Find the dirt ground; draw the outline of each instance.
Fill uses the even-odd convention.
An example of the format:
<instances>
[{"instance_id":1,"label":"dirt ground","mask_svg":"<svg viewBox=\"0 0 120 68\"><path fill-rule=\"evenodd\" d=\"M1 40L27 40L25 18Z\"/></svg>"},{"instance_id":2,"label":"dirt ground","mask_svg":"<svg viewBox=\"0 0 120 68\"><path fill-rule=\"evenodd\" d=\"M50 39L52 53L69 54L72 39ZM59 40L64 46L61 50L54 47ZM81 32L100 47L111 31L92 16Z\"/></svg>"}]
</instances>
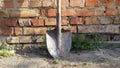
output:
<instances>
[{"instance_id":1,"label":"dirt ground","mask_svg":"<svg viewBox=\"0 0 120 68\"><path fill-rule=\"evenodd\" d=\"M56 63L54 59L52 57L51 58L49 54L43 51L42 53L40 51L36 52L24 53L24 55L17 54L16 56L13 56L5 58L0 58L0 68L120 68L120 48L117 48L113 49L102 49L91 51L85 51L87 50L81 51L71 51L69 55L65 58L62 60L60 60ZM43 53L45 54L41 54Z\"/></svg>"}]
</instances>

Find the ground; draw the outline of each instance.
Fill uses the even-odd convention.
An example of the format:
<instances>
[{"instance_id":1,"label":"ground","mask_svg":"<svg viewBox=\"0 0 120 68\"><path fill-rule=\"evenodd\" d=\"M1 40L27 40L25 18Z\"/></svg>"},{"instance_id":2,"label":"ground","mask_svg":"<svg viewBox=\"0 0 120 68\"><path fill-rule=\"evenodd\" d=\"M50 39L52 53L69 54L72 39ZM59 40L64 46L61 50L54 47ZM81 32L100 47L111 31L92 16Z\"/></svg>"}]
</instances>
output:
<instances>
[{"instance_id":1,"label":"ground","mask_svg":"<svg viewBox=\"0 0 120 68\"><path fill-rule=\"evenodd\" d=\"M36 52L32 52L24 53L24 55L18 54L15 56L14 56L3 58L1 56L0 61L0 68L120 68L120 48L115 48L113 49L105 49L93 50L89 51L85 50L81 51L71 51L69 55L65 58L61 60L57 60L57 62L47 53L43 51L43 52L38 51Z\"/></svg>"}]
</instances>

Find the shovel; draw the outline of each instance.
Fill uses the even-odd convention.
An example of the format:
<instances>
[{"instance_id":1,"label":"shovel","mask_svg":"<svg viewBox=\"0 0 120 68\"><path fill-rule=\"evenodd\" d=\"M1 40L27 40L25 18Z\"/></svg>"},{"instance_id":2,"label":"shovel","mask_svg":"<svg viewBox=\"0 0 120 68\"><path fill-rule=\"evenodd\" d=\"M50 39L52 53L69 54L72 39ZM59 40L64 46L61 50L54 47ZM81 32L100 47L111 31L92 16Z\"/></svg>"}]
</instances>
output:
<instances>
[{"instance_id":1,"label":"shovel","mask_svg":"<svg viewBox=\"0 0 120 68\"><path fill-rule=\"evenodd\" d=\"M47 47L50 54L53 58L55 58L59 59L63 58L67 56L71 48L71 39L72 33L68 30L61 29L61 0L57 0L57 14L56 12L57 17L56 22L57 20L57 24L55 28L55 29L48 31L47 30L46 37Z\"/></svg>"}]
</instances>

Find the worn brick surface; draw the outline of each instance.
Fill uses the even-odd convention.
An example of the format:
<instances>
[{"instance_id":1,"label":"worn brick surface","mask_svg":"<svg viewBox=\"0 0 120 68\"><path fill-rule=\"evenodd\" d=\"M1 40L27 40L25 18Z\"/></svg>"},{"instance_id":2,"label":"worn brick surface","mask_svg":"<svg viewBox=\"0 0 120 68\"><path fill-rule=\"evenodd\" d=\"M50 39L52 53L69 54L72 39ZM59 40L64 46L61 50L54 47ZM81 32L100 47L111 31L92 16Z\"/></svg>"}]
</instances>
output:
<instances>
[{"instance_id":1,"label":"worn brick surface","mask_svg":"<svg viewBox=\"0 0 120 68\"><path fill-rule=\"evenodd\" d=\"M100 23L101 24L112 24L113 23L113 19L110 17L99 17Z\"/></svg>"},{"instance_id":2,"label":"worn brick surface","mask_svg":"<svg viewBox=\"0 0 120 68\"><path fill-rule=\"evenodd\" d=\"M10 17L35 17L39 16L39 11L36 9L20 9L16 10L12 10L10 11L11 13L10 12Z\"/></svg>"},{"instance_id":3,"label":"worn brick surface","mask_svg":"<svg viewBox=\"0 0 120 68\"><path fill-rule=\"evenodd\" d=\"M19 26L31 26L31 20L29 19L18 19Z\"/></svg>"},{"instance_id":4,"label":"worn brick surface","mask_svg":"<svg viewBox=\"0 0 120 68\"><path fill-rule=\"evenodd\" d=\"M8 42L6 43L19 43L19 37L17 37L19 36L15 37L11 36L13 37L8 37L6 41Z\"/></svg>"},{"instance_id":5,"label":"worn brick surface","mask_svg":"<svg viewBox=\"0 0 120 68\"><path fill-rule=\"evenodd\" d=\"M81 33L119 33L119 26L117 25L107 25L101 26L103 25L89 25L87 26L79 26L78 28L78 32Z\"/></svg>"},{"instance_id":6,"label":"worn brick surface","mask_svg":"<svg viewBox=\"0 0 120 68\"><path fill-rule=\"evenodd\" d=\"M47 29L47 28L42 27L38 28L40 27L35 28L31 27L27 27L23 28L23 30L25 35L30 35L41 34L45 34Z\"/></svg>"}]
</instances>

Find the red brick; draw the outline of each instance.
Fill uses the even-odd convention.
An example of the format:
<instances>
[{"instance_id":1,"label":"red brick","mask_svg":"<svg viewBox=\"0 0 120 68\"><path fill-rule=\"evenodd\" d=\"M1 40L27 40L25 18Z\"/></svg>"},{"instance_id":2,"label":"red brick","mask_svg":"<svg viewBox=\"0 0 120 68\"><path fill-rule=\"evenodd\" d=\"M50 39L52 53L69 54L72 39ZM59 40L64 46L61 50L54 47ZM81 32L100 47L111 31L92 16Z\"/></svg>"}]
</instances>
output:
<instances>
[{"instance_id":1,"label":"red brick","mask_svg":"<svg viewBox=\"0 0 120 68\"><path fill-rule=\"evenodd\" d=\"M40 14L41 17L45 17L46 15L46 10L45 9L41 9Z\"/></svg>"},{"instance_id":2,"label":"red brick","mask_svg":"<svg viewBox=\"0 0 120 68\"><path fill-rule=\"evenodd\" d=\"M56 19L54 18L49 18L45 19L45 25L48 26L55 26L56 24Z\"/></svg>"},{"instance_id":3,"label":"red brick","mask_svg":"<svg viewBox=\"0 0 120 68\"><path fill-rule=\"evenodd\" d=\"M114 0L99 0L101 1L103 5L108 6L113 5L114 4Z\"/></svg>"},{"instance_id":4,"label":"red brick","mask_svg":"<svg viewBox=\"0 0 120 68\"><path fill-rule=\"evenodd\" d=\"M20 7L28 7L29 3L28 4L28 0L17 0L17 6Z\"/></svg>"},{"instance_id":5,"label":"red brick","mask_svg":"<svg viewBox=\"0 0 120 68\"><path fill-rule=\"evenodd\" d=\"M85 24L98 24L98 19L95 17L86 17L85 20Z\"/></svg>"},{"instance_id":6,"label":"red brick","mask_svg":"<svg viewBox=\"0 0 120 68\"><path fill-rule=\"evenodd\" d=\"M84 7L84 4L85 0L70 0L70 6L75 7L76 6L80 7Z\"/></svg>"},{"instance_id":7,"label":"red brick","mask_svg":"<svg viewBox=\"0 0 120 68\"><path fill-rule=\"evenodd\" d=\"M62 16L74 16L75 14L75 10L73 9L63 9L61 12ZM48 12L48 16L56 16L56 14L57 10L55 9L49 9Z\"/></svg>"},{"instance_id":8,"label":"red brick","mask_svg":"<svg viewBox=\"0 0 120 68\"><path fill-rule=\"evenodd\" d=\"M107 8L106 11L106 15L110 16L111 15L118 15L118 11L119 13L118 9L112 8Z\"/></svg>"},{"instance_id":9,"label":"red brick","mask_svg":"<svg viewBox=\"0 0 120 68\"><path fill-rule=\"evenodd\" d=\"M21 9L23 10L17 9L19 10L11 10L10 16L13 17L35 17L39 16L39 11L36 9Z\"/></svg>"},{"instance_id":10,"label":"red brick","mask_svg":"<svg viewBox=\"0 0 120 68\"><path fill-rule=\"evenodd\" d=\"M116 3L119 7L120 5L120 0L116 0Z\"/></svg>"},{"instance_id":11,"label":"red brick","mask_svg":"<svg viewBox=\"0 0 120 68\"><path fill-rule=\"evenodd\" d=\"M10 26L18 26L17 20L15 19L7 19L3 20L0 20L0 25L1 27Z\"/></svg>"},{"instance_id":12,"label":"red brick","mask_svg":"<svg viewBox=\"0 0 120 68\"><path fill-rule=\"evenodd\" d=\"M23 28L25 36L26 35L30 35L33 34L31 35L38 34L45 34L47 29L48 28L42 27L35 28L29 27L25 27L27 28Z\"/></svg>"},{"instance_id":13,"label":"red brick","mask_svg":"<svg viewBox=\"0 0 120 68\"><path fill-rule=\"evenodd\" d=\"M1 30L0 34L5 35L12 35L13 34L12 29L13 28L7 27L2 27L4 28L0 28L0 32Z\"/></svg>"},{"instance_id":14,"label":"red brick","mask_svg":"<svg viewBox=\"0 0 120 68\"><path fill-rule=\"evenodd\" d=\"M41 1L39 0L30 0L30 7L41 7L42 5Z\"/></svg>"},{"instance_id":15,"label":"red brick","mask_svg":"<svg viewBox=\"0 0 120 68\"><path fill-rule=\"evenodd\" d=\"M77 9L77 11L76 15L79 16L94 16L95 14L95 10L93 9Z\"/></svg>"},{"instance_id":16,"label":"red brick","mask_svg":"<svg viewBox=\"0 0 120 68\"><path fill-rule=\"evenodd\" d=\"M15 33L14 31L15 35L21 35L22 33L22 28L18 27L15 27L14 29Z\"/></svg>"},{"instance_id":17,"label":"red brick","mask_svg":"<svg viewBox=\"0 0 120 68\"><path fill-rule=\"evenodd\" d=\"M32 25L35 26L44 26L44 20L40 19L32 19L31 22L32 20Z\"/></svg>"},{"instance_id":18,"label":"red brick","mask_svg":"<svg viewBox=\"0 0 120 68\"><path fill-rule=\"evenodd\" d=\"M57 10L55 9L49 9L47 14L49 15L47 16L56 16L56 14Z\"/></svg>"},{"instance_id":19,"label":"red brick","mask_svg":"<svg viewBox=\"0 0 120 68\"><path fill-rule=\"evenodd\" d=\"M4 7L7 8L14 8L14 5L13 0L7 0L3 1L4 3Z\"/></svg>"},{"instance_id":20,"label":"red brick","mask_svg":"<svg viewBox=\"0 0 120 68\"><path fill-rule=\"evenodd\" d=\"M46 19L45 20L45 25L48 26L55 26L56 24L56 18L48 18ZM68 24L68 20L67 19L69 18L63 17L61 21L61 25L67 25Z\"/></svg>"},{"instance_id":21,"label":"red brick","mask_svg":"<svg viewBox=\"0 0 120 68\"><path fill-rule=\"evenodd\" d=\"M74 16L75 14L75 10L73 9L66 9L62 10L61 14L62 12L62 16Z\"/></svg>"},{"instance_id":22,"label":"red brick","mask_svg":"<svg viewBox=\"0 0 120 68\"><path fill-rule=\"evenodd\" d=\"M98 0L86 0L86 6L94 6L92 7L97 6L98 6Z\"/></svg>"},{"instance_id":23,"label":"red brick","mask_svg":"<svg viewBox=\"0 0 120 68\"><path fill-rule=\"evenodd\" d=\"M75 25L80 24L84 24L84 19L82 18L72 18L70 22L70 24Z\"/></svg>"}]
</instances>

